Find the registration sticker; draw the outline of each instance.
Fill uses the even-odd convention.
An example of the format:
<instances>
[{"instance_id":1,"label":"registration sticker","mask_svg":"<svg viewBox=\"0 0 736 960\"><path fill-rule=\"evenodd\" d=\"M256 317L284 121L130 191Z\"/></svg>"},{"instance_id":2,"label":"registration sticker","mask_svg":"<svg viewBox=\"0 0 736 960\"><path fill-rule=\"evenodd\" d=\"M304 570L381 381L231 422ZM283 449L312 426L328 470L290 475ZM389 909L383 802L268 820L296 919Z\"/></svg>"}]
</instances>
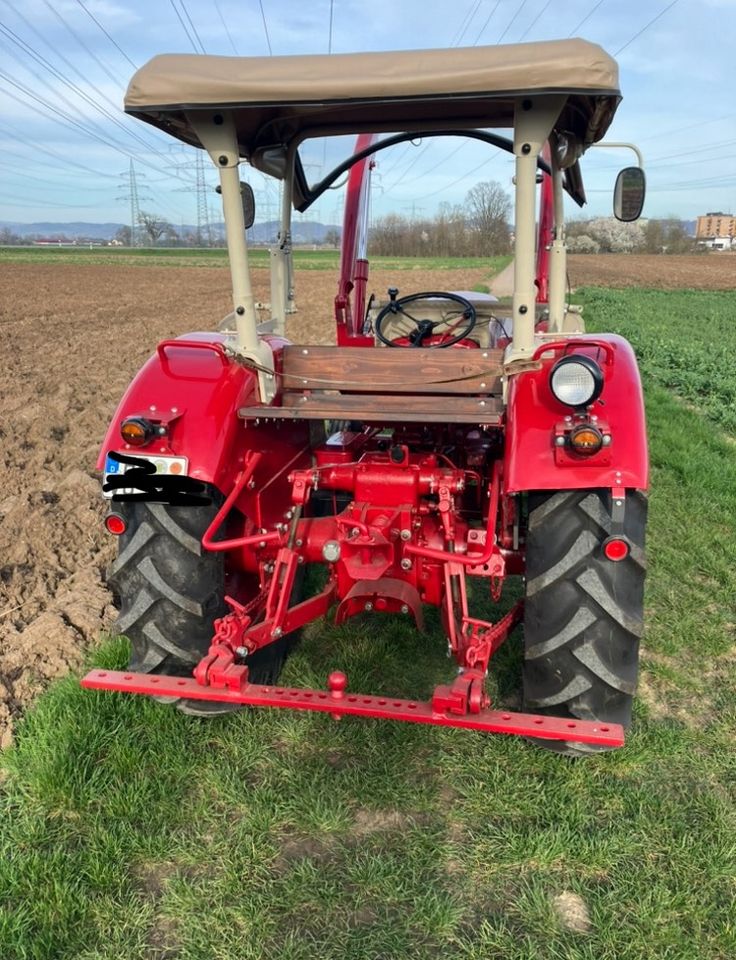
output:
<instances>
[{"instance_id":1,"label":"registration sticker","mask_svg":"<svg viewBox=\"0 0 736 960\"><path fill-rule=\"evenodd\" d=\"M127 450L122 456L133 457L140 461L146 461L154 464L156 475L179 476L188 476L188 458L180 457L138 454ZM106 457L103 478L103 485L111 479L134 468L137 465L118 462L108 453ZM144 492L136 488L118 488L114 490L103 491L103 497L110 500L114 493L119 495L136 494Z\"/></svg>"}]
</instances>

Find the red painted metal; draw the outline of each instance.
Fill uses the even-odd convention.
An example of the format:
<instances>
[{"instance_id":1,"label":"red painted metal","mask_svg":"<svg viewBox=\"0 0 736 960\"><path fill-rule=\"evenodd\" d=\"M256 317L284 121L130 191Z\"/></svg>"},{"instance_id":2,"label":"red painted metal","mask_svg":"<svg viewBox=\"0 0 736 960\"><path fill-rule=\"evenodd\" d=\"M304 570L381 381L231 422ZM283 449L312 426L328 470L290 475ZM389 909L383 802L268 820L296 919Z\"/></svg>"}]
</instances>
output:
<instances>
[{"instance_id":1,"label":"red painted metal","mask_svg":"<svg viewBox=\"0 0 736 960\"><path fill-rule=\"evenodd\" d=\"M554 215L552 178L548 173L542 173L542 179L540 195L540 205L538 225L536 271L537 303L544 304L548 303L550 245L554 237ZM548 141L544 146L542 152L542 157L548 164L550 161L550 149Z\"/></svg>"},{"instance_id":2,"label":"red painted metal","mask_svg":"<svg viewBox=\"0 0 736 960\"><path fill-rule=\"evenodd\" d=\"M368 260L361 256L360 239L367 231L368 194L370 187L370 173L374 163L369 156L354 165L350 170L347 183L341 246L340 275L335 305L337 345L374 346L373 338L362 336L362 325L365 312L365 295L368 276ZM358 136L355 146L355 154L367 148L379 139L378 134L364 133Z\"/></svg>"},{"instance_id":3,"label":"red painted metal","mask_svg":"<svg viewBox=\"0 0 736 960\"><path fill-rule=\"evenodd\" d=\"M223 351L224 334L213 332L189 333L181 340L165 341L143 366L127 389L109 426L98 457L97 470L103 470L106 455L110 450L148 455L162 453L187 457L189 477L214 485L223 493L231 493L250 451L259 451L261 458L257 466L254 487L240 490L233 505L252 522L252 533L283 520L283 512L291 502L291 490L287 477L290 470L311 463L309 423L297 421L282 423L277 431L266 428L264 424L239 419L237 412L241 406L251 406L258 402L257 376L254 371L228 358ZM146 446L128 449L120 438L119 423L130 416L142 416L167 427L167 437L153 437ZM276 337L264 337L274 351L274 359L278 368L284 340Z\"/></svg>"},{"instance_id":4,"label":"red painted metal","mask_svg":"<svg viewBox=\"0 0 736 960\"><path fill-rule=\"evenodd\" d=\"M529 490L577 489L620 486L642 490L648 488L649 472L645 417L640 377L633 350L628 342L618 335L602 334L580 340L558 341L536 351L542 367L510 378L508 396L503 473L505 494ZM598 359L602 366L605 382L602 394L589 408L589 414L605 421L611 436L611 443L596 454L565 467L562 473L555 455L556 426L575 411L556 400L549 386L549 371L563 348L573 352L581 352Z\"/></svg>"},{"instance_id":5,"label":"red painted metal","mask_svg":"<svg viewBox=\"0 0 736 960\"><path fill-rule=\"evenodd\" d=\"M85 688L160 696L172 696L256 706L282 708L328 713L334 716L354 715L366 718L388 719L545 739L618 747L624 744L624 731L620 725L535 715L481 707L477 712L458 713L458 697L447 696L450 706L446 709L436 709L442 697L432 703L348 692L345 674L332 673L332 687L327 690L305 689L247 683L247 668L235 676L225 668L224 686L216 688L201 685L196 679L144 674L120 671L92 670L80 681Z\"/></svg>"}]
</instances>

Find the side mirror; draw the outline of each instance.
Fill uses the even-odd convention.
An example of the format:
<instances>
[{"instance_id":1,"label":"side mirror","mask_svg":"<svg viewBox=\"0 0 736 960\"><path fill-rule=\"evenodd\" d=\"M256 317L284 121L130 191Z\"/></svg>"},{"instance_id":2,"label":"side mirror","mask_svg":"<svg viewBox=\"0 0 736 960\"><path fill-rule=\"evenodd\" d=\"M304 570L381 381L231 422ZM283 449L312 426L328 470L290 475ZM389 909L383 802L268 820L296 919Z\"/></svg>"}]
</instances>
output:
<instances>
[{"instance_id":1,"label":"side mirror","mask_svg":"<svg viewBox=\"0 0 736 960\"><path fill-rule=\"evenodd\" d=\"M255 202L254 191L248 182L240 181L241 199L243 213L244 225L246 230L250 229L253 225L255 218ZM215 187L215 192L221 195L223 190L219 184Z\"/></svg>"},{"instance_id":2,"label":"side mirror","mask_svg":"<svg viewBox=\"0 0 736 960\"><path fill-rule=\"evenodd\" d=\"M248 183L241 181L240 185L244 222L246 230L252 227L255 219L255 200L253 188Z\"/></svg>"},{"instance_id":3,"label":"side mirror","mask_svg":"<svg viewBox=\"0 0 736 960\"><path fill-rule=\"evenodd\" d=\"M621 170L617 177L614 190L613 212L616 219L623 222L629 222L637 220L641 216L645 198L646 187L644 170L640 167L628 167Z\"/></svg>"}]
</instances>

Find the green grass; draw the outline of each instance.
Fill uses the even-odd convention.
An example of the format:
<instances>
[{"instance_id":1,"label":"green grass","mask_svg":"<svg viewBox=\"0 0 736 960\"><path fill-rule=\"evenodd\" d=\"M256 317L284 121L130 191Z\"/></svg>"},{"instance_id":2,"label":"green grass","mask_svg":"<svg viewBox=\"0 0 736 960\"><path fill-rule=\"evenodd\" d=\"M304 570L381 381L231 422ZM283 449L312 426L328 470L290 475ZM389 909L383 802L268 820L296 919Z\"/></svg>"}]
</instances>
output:
<instances>
[{"instance_id":1,"label":"green grass","mask_svg":"<svg viewBox=\"0 0 736 960\"><path fill-rule=\"evenodd\" d=\"M655 383L646 391L653 466L643 685L626 748L579 762L541 752L521 740L425 727L273 711L246 711L210 722L186 718L144 698L82 691L72 676L55 685L21 723L17 745L2 757L6 777L0 781L0 957L4 960L270 960L396 958L490 960L731 960L736 954L733 908L736 843L734 732L736 701L733 678L736 607L736 447L706 420ZM409 630L402 618L373 617L342 626L314 624L286 670L285 683L322 685L328 668L345 668L353 689L424 697L449 671L436 618L426 639ZM568 930L554 909L554 898L565 890L584 899L591 920L588 933ZM499 653L492 678L502 697L511 697L518 686L518 637ZM96 665L112 668L125 664L125 644L109 640L95 657Z\"/></svg>"},{"instance_id":2,"label":"green grass","mask_svg":"<svg viewBox=\"0 0 736 960\"><path fill-rule=\"evenodd\" d=\"M0 263L21 263L104 264L146 266L169 266L226 267L228 253L222 248L212 249L91 247L0 247ZM500 271L510 261L511 257L371 257L372 269L413 270L476 269L486 267L491 275ZM295 249L294 254L295 269L304 270L337 270L339 265L339 252L334 250ZM269 267L269 250L260 247L249 249L250 264L255 267Z\"/></svg>"},{"instance_id":3,"label":"green grass","mask_svg":"<svg viewBox=\"0 0 736 960\"><path fill-rule=\"evenodd\" d=\"M631 341L636 350L643 378L670 388L683 399L698 406L711 419L736 434L736 379L735 346L736 297L732 291L701 291L613 290L589 288L577 290L575 297L586 305L585 317L592 316L595 329L614 329Z\"/></svg>"}]
</instances>

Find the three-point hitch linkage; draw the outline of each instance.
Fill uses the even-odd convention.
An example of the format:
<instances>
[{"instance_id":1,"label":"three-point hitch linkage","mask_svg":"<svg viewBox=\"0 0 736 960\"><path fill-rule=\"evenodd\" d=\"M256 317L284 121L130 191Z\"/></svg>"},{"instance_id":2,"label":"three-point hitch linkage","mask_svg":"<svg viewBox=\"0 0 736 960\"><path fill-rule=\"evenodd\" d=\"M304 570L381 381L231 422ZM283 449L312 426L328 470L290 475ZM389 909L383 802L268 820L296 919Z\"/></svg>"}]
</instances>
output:
<instances>
[{"instance_id":1,"label":"three-point hitch linkage","mask_svg":"<svg viewBox=\"0 0 736 960\"><path fill-rule=\"evenodd\" d=\"M500 462L496 465L488 491L489 501L485 529L467 525L457 502L468 494L473 471L454 468L435 454L417 454L398 444L389 451L365 452L360 459L292 471L289 477L292 504L277 528L230 539L216 539L234 503L252 479L262 455L256 451L248 455L233 488L201 540L208 551L247 550L256 558L261 588L246 605L226 596L231 611L217 620L209 651L195 667L192 678L99 670L92 671L82 680L85 687L163 696L325 712L337 718L349 714L617 747L624 742L620 725L491 709L486 683L489 661L523 617L521 600L496 624L469 616L467 576L483 578L497 600L506 574L506 552L495 531L516 522L512 515L499 518ZM337 671L329 675L327 691L250 683L247 657L327 612L337 602L337 623L364 611L411 614L421 630L423 602L440 605L449 653L458 663L458 674L451 684L437 686L429 703L348 692L346 675ZM300 567L311 562L327 563L328 579L322 590L305 601L292 603ZM331 516L305 516L316 490L337 492L352 497L346 509Z\"/></svg>"}]
</instances>

